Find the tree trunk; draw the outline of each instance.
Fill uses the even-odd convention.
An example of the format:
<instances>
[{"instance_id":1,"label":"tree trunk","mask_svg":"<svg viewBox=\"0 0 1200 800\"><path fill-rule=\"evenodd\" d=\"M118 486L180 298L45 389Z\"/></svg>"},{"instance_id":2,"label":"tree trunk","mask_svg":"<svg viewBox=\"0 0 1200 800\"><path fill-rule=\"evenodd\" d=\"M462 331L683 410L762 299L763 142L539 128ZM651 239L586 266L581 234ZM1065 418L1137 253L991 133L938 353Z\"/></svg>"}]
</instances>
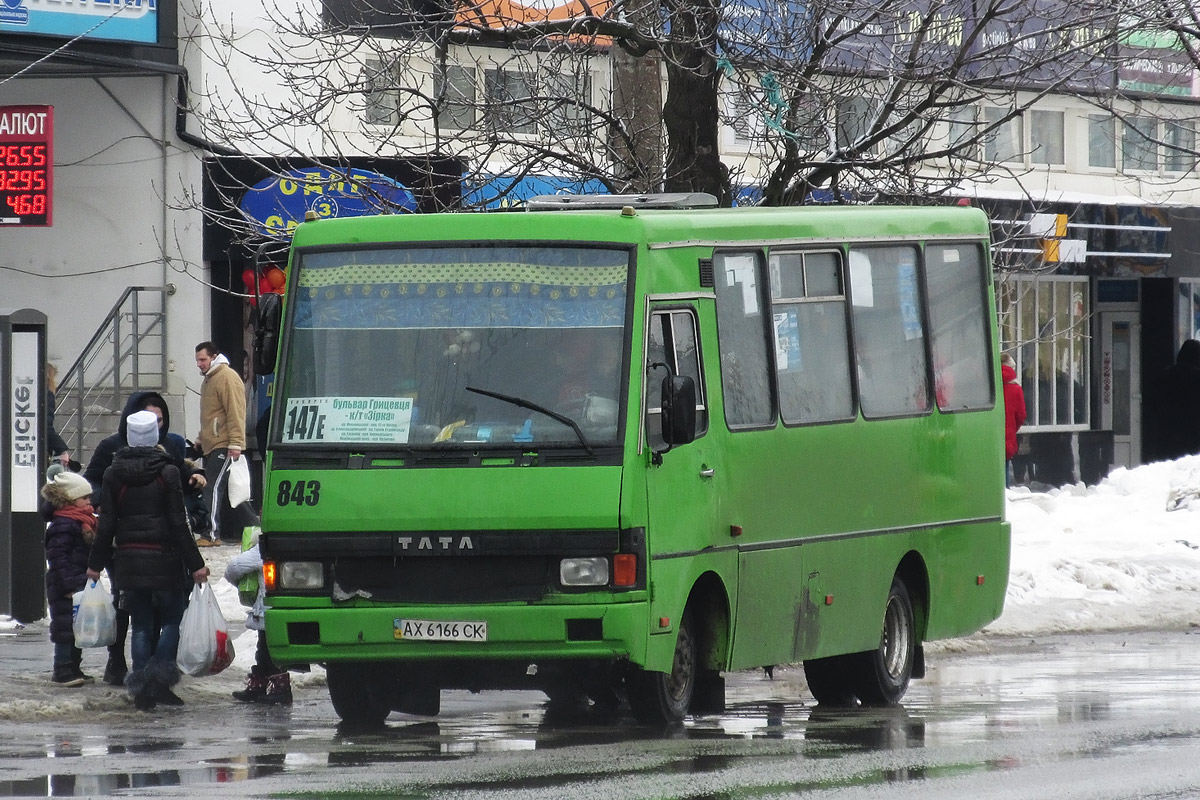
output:
<instances>
[{"instance_id":1,"label":"tree trunk","mask_svg":"<svg viewBox=\"0 0 1200 800\"><path fill-rule=\"evenodd\" d=\"M667 95L663 110L663 120L667 136L666 191L707 192L716 196L721 206L732 206L732 194L728 169L720 160L719 136L720 124L718 89L720 74L717 69L715 48L718 8L709 0L693 0L675 9L671 17L671 43L667 49Z\"/></svg>"}]
</instances>

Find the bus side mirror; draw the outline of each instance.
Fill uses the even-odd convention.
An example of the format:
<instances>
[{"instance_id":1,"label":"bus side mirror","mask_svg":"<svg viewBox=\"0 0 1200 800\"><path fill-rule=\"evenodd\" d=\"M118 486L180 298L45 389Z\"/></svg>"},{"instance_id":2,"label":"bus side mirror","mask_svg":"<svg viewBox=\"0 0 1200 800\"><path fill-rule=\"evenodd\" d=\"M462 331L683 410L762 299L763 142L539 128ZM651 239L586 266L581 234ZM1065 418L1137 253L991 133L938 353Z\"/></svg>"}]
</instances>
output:
<instances>
[{"instance_id":1,"label":"bus side mirror","mask_svg":"<svg viewBox=\"0 0 1200 800\"><path fill-rule=\"evenodd\" d=\"M696 434L696 390L694 380L689 376L669 375L663 379L661 395L662 421L662 438L668 446L682 445L694 441Z\"/></svg>"},{"instance_id":2,"label":"bus side mirror","mask_svg":"<svg viewBox=\"0 0 1200 800\"><path fill-rule=\"evenodd\" d=\"M254 371L256 375L267 375L273 373L277 356L279 335L282 315L282 298L277 293L269 292L259 295L257 309L258 313L253 342Z\"/></svg>"}]
</instances>

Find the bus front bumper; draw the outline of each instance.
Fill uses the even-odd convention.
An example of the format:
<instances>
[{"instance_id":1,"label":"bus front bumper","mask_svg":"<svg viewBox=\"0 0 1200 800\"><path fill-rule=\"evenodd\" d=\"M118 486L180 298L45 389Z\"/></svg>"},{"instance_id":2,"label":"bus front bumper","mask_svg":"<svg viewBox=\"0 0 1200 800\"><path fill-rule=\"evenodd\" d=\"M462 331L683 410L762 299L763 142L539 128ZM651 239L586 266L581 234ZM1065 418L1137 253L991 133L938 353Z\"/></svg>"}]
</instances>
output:
<instances>
[{"instance_id":1,"label":"bus front bumper","mask_svg":"<svg viewBox=\"0 0 1200 800\"><path fill-rule=\"evenodd\" d=\"M647 647L647 604L641 601L606 604L403 606L368 604L331 606L326 600L310 607L270 607L266 614L267 643L273 660L284 665L360 661L480 661L517 660L530 662L567 660L622 661L643 665ZM427 640L415 637L432 635L470 636L472 640ZM486 639L477 640L483 630L479 623L486 623Z\"/></svg>"}]
</instances>

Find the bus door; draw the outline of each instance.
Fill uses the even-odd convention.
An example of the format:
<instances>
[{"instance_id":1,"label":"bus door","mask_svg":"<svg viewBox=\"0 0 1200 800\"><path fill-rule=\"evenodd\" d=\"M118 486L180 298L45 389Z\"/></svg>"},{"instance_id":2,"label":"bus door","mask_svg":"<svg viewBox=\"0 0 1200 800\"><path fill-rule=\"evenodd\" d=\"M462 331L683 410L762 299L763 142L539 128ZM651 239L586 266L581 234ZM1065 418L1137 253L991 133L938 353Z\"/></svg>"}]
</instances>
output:
<instances>
[{"instance_id":1,"label":"bus door","mask_svg":"<svg viewBox=\"0 0 1200 800\"><path fill-rule=\"evenodd\" d=\"M728 525L721 531L719 508L726 479L717 446L708 434L709 420L708 395L701 366L700 340L696 308L677 302L652 306L648 319L645 385L646 405L644 445L651 449L647 477L648 546L656 588L650 619L655 621L651 629L655 634L676 631L682 596L690 587L675 584L689 579L690 562L701 550L730 544ZM697 435L695 441L667 450L662 438L661 384L668 371L692 378L696 385ZM669 618L669 625L660 631L658 620Z\"/></svg>"}]
</instances>

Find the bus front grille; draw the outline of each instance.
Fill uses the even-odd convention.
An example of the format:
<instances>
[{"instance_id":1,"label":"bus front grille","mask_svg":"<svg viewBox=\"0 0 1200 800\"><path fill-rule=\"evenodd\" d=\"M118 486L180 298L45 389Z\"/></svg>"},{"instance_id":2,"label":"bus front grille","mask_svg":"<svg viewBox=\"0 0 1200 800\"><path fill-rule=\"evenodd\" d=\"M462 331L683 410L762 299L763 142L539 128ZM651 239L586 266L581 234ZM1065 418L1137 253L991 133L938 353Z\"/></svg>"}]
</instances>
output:
<instances>
[{"instance_id":1,"label":"bus front grille","mask_svg":"<svg viewBox=\"0 0 1200 800\"><path fill-rule=\"evenodd\" d=\"M333 564L333 576L337 589L348 594L362 593L377 601L409 603L473 603L538 600L544 596L556 578L554 570L557 560L544 556L496 556L492 557L422 557L387 559L375 558L339 558Z\"/></svg>"}]
</instances>

